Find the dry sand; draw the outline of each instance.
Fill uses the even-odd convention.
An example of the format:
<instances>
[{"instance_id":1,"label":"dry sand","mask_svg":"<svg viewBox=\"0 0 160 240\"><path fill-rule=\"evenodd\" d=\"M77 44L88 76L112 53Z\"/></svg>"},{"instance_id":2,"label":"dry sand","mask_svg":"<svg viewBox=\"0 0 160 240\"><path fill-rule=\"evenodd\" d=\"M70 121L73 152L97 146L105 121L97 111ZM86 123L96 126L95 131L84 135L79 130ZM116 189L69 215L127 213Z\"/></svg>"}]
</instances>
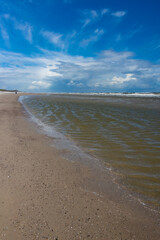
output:
<instances>
[{"instance_id":1,"label":"dry sand","mask_svg":"<svg viewBox=\"0 0 160 240\"><path fill-rule=\"evenodd\" d=\"M160 217L159 213L148 210L130 197L125 197L125 192L115 184L112 185L109 176L99 175L93 169L78 162L72 162L65 159L61 156L60 152L51 146L53 140L39 133L31 122L29 122L25 114L21 105L17 100L18 95L10 94L1 94L0 97L0 196L0 240L31 240L35 239L44 240L54 239L63 240L78 240L82 239L115 240L144 240L156 240L160 239ZM100 182L105 180L107 186L104 190Z\"/></svg>"}]
</instances>

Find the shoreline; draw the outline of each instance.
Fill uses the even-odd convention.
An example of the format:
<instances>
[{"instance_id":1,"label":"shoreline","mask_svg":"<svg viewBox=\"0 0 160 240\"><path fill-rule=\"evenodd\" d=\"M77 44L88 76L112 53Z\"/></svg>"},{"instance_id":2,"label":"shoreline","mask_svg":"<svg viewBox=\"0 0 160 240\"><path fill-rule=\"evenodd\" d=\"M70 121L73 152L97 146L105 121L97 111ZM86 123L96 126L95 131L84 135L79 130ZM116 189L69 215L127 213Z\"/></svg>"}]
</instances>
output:
<instances>
[{"instance_id":1,"label":"shoreline","mask_svg":"<svg viewBox=\"0 0 160 240\"><path fill-rule=\"evenodd\" d=\"M77 161L84 165L86 165L93 169L94 168L100 168L98 174L97 171L95 175L100 174L109 175L110 179L111 177L113 182L117 184L118 184L121 189L123 188L124 189L122 190L127 192L123 194L129 195L137 201L147 208L151 209L153 211L158 212L160 213L159 209L160 211L159 205L148 203L143 194L137 193L137 192L130 189L124 182L124 175L121 174L112 167L111 163L106 162L104 158L103 160L99 155L99 157L89 149L84 146L81 145L79 141L78 141L69 134L63 134L60 129L55 128L55 126L47 124L42 120L32 113L25 103L25 99L23 103L23 95L22 98L20 96L19 101L23 106L27 114L28 119L34 124L38 132L39 130L43 135L47 135L53 139L53 143L52 145L57 149L63 152L62 156L71 161ZM103 182L98 183L101 185L106 185L104 180ZM82 97L81 102L86 101ZM41 95L45 97L47 96L48 98L48 94L46 95ZM104 192L109 192L105 189L104 187ZM68 97L67 93L66 95L62 96ZM55 96L59 97L57 94ZM75 100L77 101L77 97ZM75 96L74 93L73 96Z\"/></svg>"},{"instance_id":2,"label":"shoreline","mask_svg":"<svg viewBox=\"0 0 160 240\"><path fill-rule=\"evenodd\" d=\"M125 191L112 183L109 175L101 174L95 170L78 162L72 162L63 158L63 152L52 147L52 139L44 135L37 131L33 123L28 120L23 110L21 105L17 100L19 95L30 95L28 94L0 94L0 101L1 123L0 127L2 143L0 147L1 154L0 161L0 188L2 198L0 204L0 229L3 229L0 233L1 239L14 240L31 239L101 239L106 240L115 239L149 239L156 240L160 238L160 215L145 208L134 200L124 194Z\"/></svg>"}]
</instances>

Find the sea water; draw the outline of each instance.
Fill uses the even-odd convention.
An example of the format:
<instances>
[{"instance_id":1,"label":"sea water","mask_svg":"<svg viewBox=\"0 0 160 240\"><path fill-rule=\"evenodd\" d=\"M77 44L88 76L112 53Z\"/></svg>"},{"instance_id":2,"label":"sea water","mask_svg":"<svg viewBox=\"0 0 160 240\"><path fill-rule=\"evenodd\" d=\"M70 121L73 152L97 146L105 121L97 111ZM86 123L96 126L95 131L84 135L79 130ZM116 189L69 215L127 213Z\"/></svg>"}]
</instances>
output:
<instances>
[{"instance_id":1,"label":"sea water","mask_svg":"<svg viewBox=\"0 0 160 240\"><path fill-rule=\"evenodd\" d=\"M58 132L75 143L91 155L103 161L107 166L110 165L115 173L119 176L120 183L127 187L131 192L142 199L142 201L160 210L160 94L71 94L47 94L49 95L31 96L23 98L23 103L34 116L51 129L53 127Z\"/></svg>"}]
</instances>

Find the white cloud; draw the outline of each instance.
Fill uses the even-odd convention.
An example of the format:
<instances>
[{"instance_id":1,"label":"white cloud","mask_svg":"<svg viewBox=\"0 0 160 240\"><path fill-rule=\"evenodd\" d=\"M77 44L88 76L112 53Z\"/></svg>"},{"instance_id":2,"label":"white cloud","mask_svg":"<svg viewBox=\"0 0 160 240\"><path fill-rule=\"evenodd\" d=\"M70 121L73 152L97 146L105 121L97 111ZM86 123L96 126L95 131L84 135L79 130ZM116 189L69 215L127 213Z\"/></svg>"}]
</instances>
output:
<instances>
[{"instance_id":1,"label":"white cloud","mask_svg":"<svg viewBox=\"0 0 160 240\"><path fill-rule=\"evenodd\" d=\"M82 13L83 17L83 21L82 19L83 24L82 29L83 29L90 24L91 24L95 23L99 21L108 13L113 16L120 19L121 18L127 14L127 11L119 11L113 12L109 9L107 8L103 8L105 9L94 11L96 10L88 10L88 9L83 11Z\"/></svg>"},{"instance_id":2,"label":"white cloud","mask_svg":"<svg viewBox=\"0 0 160 240\"><path fill-rule=\"evenodd\" d=\"M82 47L86 47L87 46L91 43L98 41L104 33L104 30L102 29L96 29L92 35L88 38L87 39L83 39L80 44L81 44Z\"/></svg>"},{"instance_id":3,"label":"white cloud","mask_svg":"<svg viewBox=\"0 0 160 240\"><path fill-rule=\"evenodd\" d=\"M96 34L99 35L103 35L104 34L104 30L102 29L98 29L98 27L95 31Z\"/></svg>"},{"instance_id":4,"label":"white cloud","mask_svg":"<svg viewBox=\"0 0 160 240\"><path fill-rule=\"evenodd\" d=\"M64 44L62 40L62 36L64 35L58 33L46 31L42 30L44 31L41 31L41 33L43 36L44 37L50 42L55 45L59 47L64 48Z\"/></svg>"},{"instance_id":5,"label":"white cloud","mask_svg":"<svg viewBox=\"0 0 160 240\"><path fill-rule=\"evenodd\" d=\"M98 12L94 10L86 10L82 12L83 16L83 22L82 20L83 24L82 29L84 28L89 24L98 20L99 16Z\"/></svg>"},{"instance_id":6,"label":"white cloud","mask_svg":"<svg viewBox=\"0 0 160 240\"><path fill-rule=\"evenodd\" d=\"M28 42L32 43L32 35L33 27L27 23L19 23L15 18L14 23L14 25L16 30L20 30L22 33L24 37Z\"/></svg>"},{"instance_id":7,"label":"white cloud","mask_svg":"<svg viewBox=\"0 0 160 240\"><path fill-rule=\"evenodd\" d=\"M83 24L82 28L85 28L91 21L91 19L88 19L88 18L84 20L84 24Z\"/></svg>"},{"instance_id":8,"label":"white cloud","mask_svg":"<svg viewBox=\"0 0 160 240\"><path fill-rule=\"evenodd\" d=\"M120 17L118 18L125 16L127 12L125 11L115 11L117 12L112 12L114 13L110 14L116 17Z\"/></svg>"},{"instance_id":9,"label":"white cloud","mask_svg":"<svg viewBox=\"0 0 160 240\"><path fill-rule=\"evenodd\" d=\"M49 88L51 85L52 84L46 81L33 81L29 87L29 89L33 90L36 89L41 89L39 88L45 89Z\"/></svg>"},{"instance_id":10,"label":"white cloud","mask_svg":"<svg viewBox=\"0 0 160 240\"><path fill-rule=\"evenodd\" d=\"M76 81L70 80L72 81L68 81L70 82L66 84L69 86L74 86L79 87L83 86L83 84Z\"/></svg>"},{"instance_id":11,"label":"white cloud","mask_svg":"<svg viewBox=\"0 0 160 240\"><path fill-rule=\"evenodd\" d=\"M1 15L1 19L2 17L6 22L9 21L10 21L10 22L13 26L15 30L19 30L22 34L25 39L30 43L32 43L32 34L33 28L29 23L21 21L19 21L14 17L9 14L5 14ZM7 38L7 32L5 29L5 38ZM9 40L9 35L8 38ZM3 31L4 32L4 28ZM4 33L2 34L4 35Z\"/></svg>"},{"instance_id":12,"label":"white cloud","mask_svg":"<svg viewBox=\"0 0 160 240\"><path fill-rule=\"evenodd\" d=\"M53 83L58 78L60 78L64 76L62 74L57 72L58 66L58 62L55 63L54 59L47 58L43 56L39 57L40 56L34 57L26 57L22 54L19 54L11 52L6 52L4 51L0 53L0 65L6 64L6 67L1 67L0 70L0 83L4 83L5 82L9 89L10 88L16 88L24 90L29 89L34 89L43 88L45 89L50 87L51 86L51 82ZM51 79L52 81L49 80Z\"/></svg>"},{"instance_id":13,"label":"white cloud","mask_svg":"<svg viewBox=\"0 0 160 240\"><path fill-rule=\"evenodd\" d=\"M0 29L1 35L7 46L9 47L10 45L9 35L6 29L3 24L0 24Z\"/></svg>"},{"instance_id":14,"label":"white cloud","mask_svg":"<svg viewBox=\"0 0 160 240\"><path fill-rule=\"evenodd\" d=\"M93 10L91 10L91 15L93 19L97 18L98 16L98 15L97 11Z\"/></svg>"},{"instance_id":15,"label":"white cloud","mask_svg":"<svg viewBox=\"0 0 160 240\"><path fill-rule=\"evenodd\" d=\"M128 51L118 52L110 50L104 50L106 51L102 51L100 55L103 60L104 58L104 61L108 62L109 60L112 64L115 63L116 63L120 61L125 60L129 58L129 59L135 55L133 53Z\"/></svg>"},{"instance_id":16,"label":"white cloud","mask_svg":"<svg viewBox=\"0 0 160 240\"><path fill-rule=\"evenodd\" d=\"M102 15L104 15L109 12L109 9L102 9L101 14Z\"/></svg>"},{"instance_id":17,"label":"white cloud","mask_svg":"<svg viewBox=\"0 0 160 240\"><path fill-rule=\"evenodd\" d=\"M112 79L111 85L112 84L124 84L122 83L126 82L134 80L138 80L134 77L133 78L133 74L125 74L125 77L120 77L114 76Z\"/></svg>"},{"instance_id":18,"label":"white cloud","mask_svg":"<svg viewBox=\"0 0 160 240\"><path fill-rule=\"evenodd\" d=\"M148 88L149 89L160 88L160 65L136 59L131 52L126 52L104 51L95 57L72 56L64 53L44 50L41 55L29 57L23 55L4 51L0 53L0 86L4 85L8 88L23 90L28 91L26 90L44 91L51 90L53 86L62 86L63 90L67 87L73 87L78 89L83 86L83 91L95 90L108 91L115 91L121 89L125 89L131 85L140 89Z\"/></svg>"}]
</instances>

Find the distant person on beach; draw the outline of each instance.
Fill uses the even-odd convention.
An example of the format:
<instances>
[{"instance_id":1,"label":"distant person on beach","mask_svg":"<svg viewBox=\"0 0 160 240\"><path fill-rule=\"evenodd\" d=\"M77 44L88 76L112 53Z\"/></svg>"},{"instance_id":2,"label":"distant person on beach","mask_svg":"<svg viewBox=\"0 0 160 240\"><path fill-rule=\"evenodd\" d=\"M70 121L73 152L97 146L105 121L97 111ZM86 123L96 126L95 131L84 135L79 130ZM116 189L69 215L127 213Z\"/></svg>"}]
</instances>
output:
<instances>
[{"instance_id":1,"label":"distant person on beach","mask_svg":"<svg viewBox=\"0 0 160 240\"><path fill-rule=\"evenodd\" d=\"M15 90L15 94L17 94L18 90Z\"/></svg>"}]
</instances>

